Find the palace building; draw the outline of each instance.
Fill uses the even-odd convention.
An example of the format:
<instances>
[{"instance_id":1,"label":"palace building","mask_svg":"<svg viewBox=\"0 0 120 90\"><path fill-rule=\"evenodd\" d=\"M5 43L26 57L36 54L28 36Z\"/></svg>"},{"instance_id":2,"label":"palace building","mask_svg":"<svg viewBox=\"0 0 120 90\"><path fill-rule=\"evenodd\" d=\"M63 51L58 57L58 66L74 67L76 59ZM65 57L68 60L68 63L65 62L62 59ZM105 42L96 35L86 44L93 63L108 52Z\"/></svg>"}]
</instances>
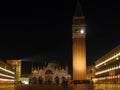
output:
<instances>
[{"instance_id":1,"label":"palace building","mask_svg":"<svg viewBox=\"0 0 120 90\"><path fill-rule=\"evenodd\" d=\"M5 86L9 85L13 85L15 80L15 68L8 64L2 61L0 61L0 86L4 86L5 84Z\"/></svg>"},{"instance_id":2,"label":"palace building","mask_svg":"<svg viewBox=\"0 0 120 90\"><path fill-rule=\"evenodd\" d=\"M120 45L119 45L113 49L102 57L95 62L95 78L93 78L94 83L120 83Z\"/></svg>"},{"instance_id":3,"label":"palace building","mask_svg":"<svg viewBox=\"0 0 120 90\"><path fill-rule=\"evenodd\" d=\"M15 76L16 82L19 82L21 77L21 67L22 61L20 60L7 60L7 63L12 66L15 67Z\"/></svg>"},{"instance_id":4,"label":"palace building","mask_svg":"<svg viewBox=\"0 0 120 90\"><path fill-rule=\"evenodd\" d=\"M65 67L59 66L55 63L47 63L49 64L45 67L40 67L36 68L32 67L32 71L30 76L29 79L29 83L32 84L58 84L62 83L63 79L66 80L67 80L71 79L71 76L68 72L68 67L67 66Z\"/></svg>"}]
</instances>

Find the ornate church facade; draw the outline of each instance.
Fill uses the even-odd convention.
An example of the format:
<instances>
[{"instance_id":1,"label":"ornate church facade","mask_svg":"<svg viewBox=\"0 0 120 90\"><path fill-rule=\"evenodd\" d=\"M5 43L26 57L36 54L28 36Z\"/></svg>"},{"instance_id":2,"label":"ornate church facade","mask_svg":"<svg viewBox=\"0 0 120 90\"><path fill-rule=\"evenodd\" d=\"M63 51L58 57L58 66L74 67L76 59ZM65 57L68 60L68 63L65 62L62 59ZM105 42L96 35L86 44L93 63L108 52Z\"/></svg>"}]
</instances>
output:
<instances>
[{"instance_id":1,"label":"ornate church facade","mask_svg":"<svg viewBox=\"0 0 120 90\"><path fill-rule=\"evenodd\" d=\"M49 64L45 67L41 68L38 67L36 70L36 68L32 68L32 71L30 77L30 81L29 79L31 85L32 84L61 84L63 80L67 80L71 79L71 76L68 72L68 66L67 66L64 68L60 66L58 68L56 63L47 63Z\"/></svg>"}]
</instances>

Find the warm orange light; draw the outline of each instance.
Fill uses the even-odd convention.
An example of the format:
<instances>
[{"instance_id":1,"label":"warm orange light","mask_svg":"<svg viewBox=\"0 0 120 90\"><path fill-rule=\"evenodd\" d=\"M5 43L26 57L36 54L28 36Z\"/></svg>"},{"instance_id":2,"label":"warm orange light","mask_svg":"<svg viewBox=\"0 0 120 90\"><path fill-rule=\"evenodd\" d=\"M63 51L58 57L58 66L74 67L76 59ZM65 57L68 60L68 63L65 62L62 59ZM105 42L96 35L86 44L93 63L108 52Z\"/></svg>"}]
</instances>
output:
<instances>
[{"instance_id":1,"label":"warm orange light","mask_svg":"<svg viewBox=\"0 0 120 90\"><path fill-rule=\"evenodd\" d=\"M109 58L104 60L104 61L97 64L96 65L95 67L97 68L99 66L103 65L103 64L115 59L115 58L119 57L120 56L120 52L118 52L118 53L114 55ZM118 58L118 59L119 59L120 58Z\"/></svg>"},{"instance_id":2,"label":"warm orange light","mask_svg":"<svg viewBox=\"0 0 120 90\"><path fill-rule=\"evenodd\" d=\"M73 80L86 80L86 52L85 43L85 39L75 39L77 38L73 39Z\"/></svg>"},{"instance_id":3,"label":"warm orange light","mask_svg":"<svg viewBox=\"0 0 120 90\"><path fill-rule=\"evenodd\" d=\"M117 58L116 56L116 60L119 60L118 56Z\"/></svg>"},{"instance_id":4,"label":"warm orange light","mask_svg":"<svg viewBox=\"0 0 120 90\"><path fill-rule=\"evenodd\" d=\"M8 79L0 78L0 81L15 81L12 79Z\"/></svg>"},{"instance_id":5,"label":"warm orange light","mask_svg":"<svg viewBox=\"0 0 120 90\"><path fill-rule=\"evenodd\" d=\"M7 75L0 73L0 77L1 76L9 78L16 78L13 76Z\"/></svg>"},{"instance_id":6,"label":"warm orange light","mask_svg":"<svg viewBox=\"0 0 120 90\"><path fill-rule=\"evenodd\" d=\"M7 63L11 65L16 65L17 64L17 60L7 60Z\"/></svg>"},{"instance_id":7,"label":"warm orange light","mask_svg":"<svg viewBox=\"0 0 120 90\"><path fill-rule=\"evenodd\" d=\"M0 66L0 70L3 70L9 73L14 74L16 73L9 70L5 69L1 67Z\"/></svg>"}]
</instances>

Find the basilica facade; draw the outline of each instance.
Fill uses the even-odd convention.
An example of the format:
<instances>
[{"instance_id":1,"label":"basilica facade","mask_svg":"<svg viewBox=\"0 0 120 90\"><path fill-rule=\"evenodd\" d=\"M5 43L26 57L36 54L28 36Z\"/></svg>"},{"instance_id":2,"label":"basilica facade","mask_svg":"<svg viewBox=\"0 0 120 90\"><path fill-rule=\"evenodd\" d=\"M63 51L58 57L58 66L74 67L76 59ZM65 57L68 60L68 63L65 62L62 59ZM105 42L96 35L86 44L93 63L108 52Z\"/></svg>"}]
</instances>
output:
<instances>
[{"instance_id":1,"label":"basilica facade","mask_svg":"<svg viewBox=\"0 0 120 90\"><path fill-rule=\"evenodd\" d=\"M30 81L29 79L31 85L32 84L60 84L64 81L62 80L70 80L71 78L71 76L68 72L68 66L64 67L59 66L59 68L56 63L47 63L49 64L45 67L41 68L37 67L39 68L32 68L32 71L30 77Z\"/></svg>"}]
</instances>

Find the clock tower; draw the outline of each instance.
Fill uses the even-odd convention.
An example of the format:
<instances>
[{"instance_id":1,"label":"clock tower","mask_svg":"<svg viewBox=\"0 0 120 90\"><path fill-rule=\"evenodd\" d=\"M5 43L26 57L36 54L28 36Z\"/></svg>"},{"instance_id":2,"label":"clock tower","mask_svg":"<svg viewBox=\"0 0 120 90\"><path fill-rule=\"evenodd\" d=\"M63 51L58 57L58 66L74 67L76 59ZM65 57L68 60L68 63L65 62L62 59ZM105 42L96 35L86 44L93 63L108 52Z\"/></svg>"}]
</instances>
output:
<instances>
[{"instance_id":1,"label":"clock tower","mask_svg":"<svg viewBox=\"0 0 120 90\"><path fill-rule=\"evenodd\" d=\"M85 18L81 9L80 5L79 0L77 0L76 10L75 11L75 15L73 17L72 33L72 59L73 75L73 80L75 81L86 80L86 39L85 41L86 37L86 32L85 30L86 26L85 22Z\"/></svg>"}]
</instances>

